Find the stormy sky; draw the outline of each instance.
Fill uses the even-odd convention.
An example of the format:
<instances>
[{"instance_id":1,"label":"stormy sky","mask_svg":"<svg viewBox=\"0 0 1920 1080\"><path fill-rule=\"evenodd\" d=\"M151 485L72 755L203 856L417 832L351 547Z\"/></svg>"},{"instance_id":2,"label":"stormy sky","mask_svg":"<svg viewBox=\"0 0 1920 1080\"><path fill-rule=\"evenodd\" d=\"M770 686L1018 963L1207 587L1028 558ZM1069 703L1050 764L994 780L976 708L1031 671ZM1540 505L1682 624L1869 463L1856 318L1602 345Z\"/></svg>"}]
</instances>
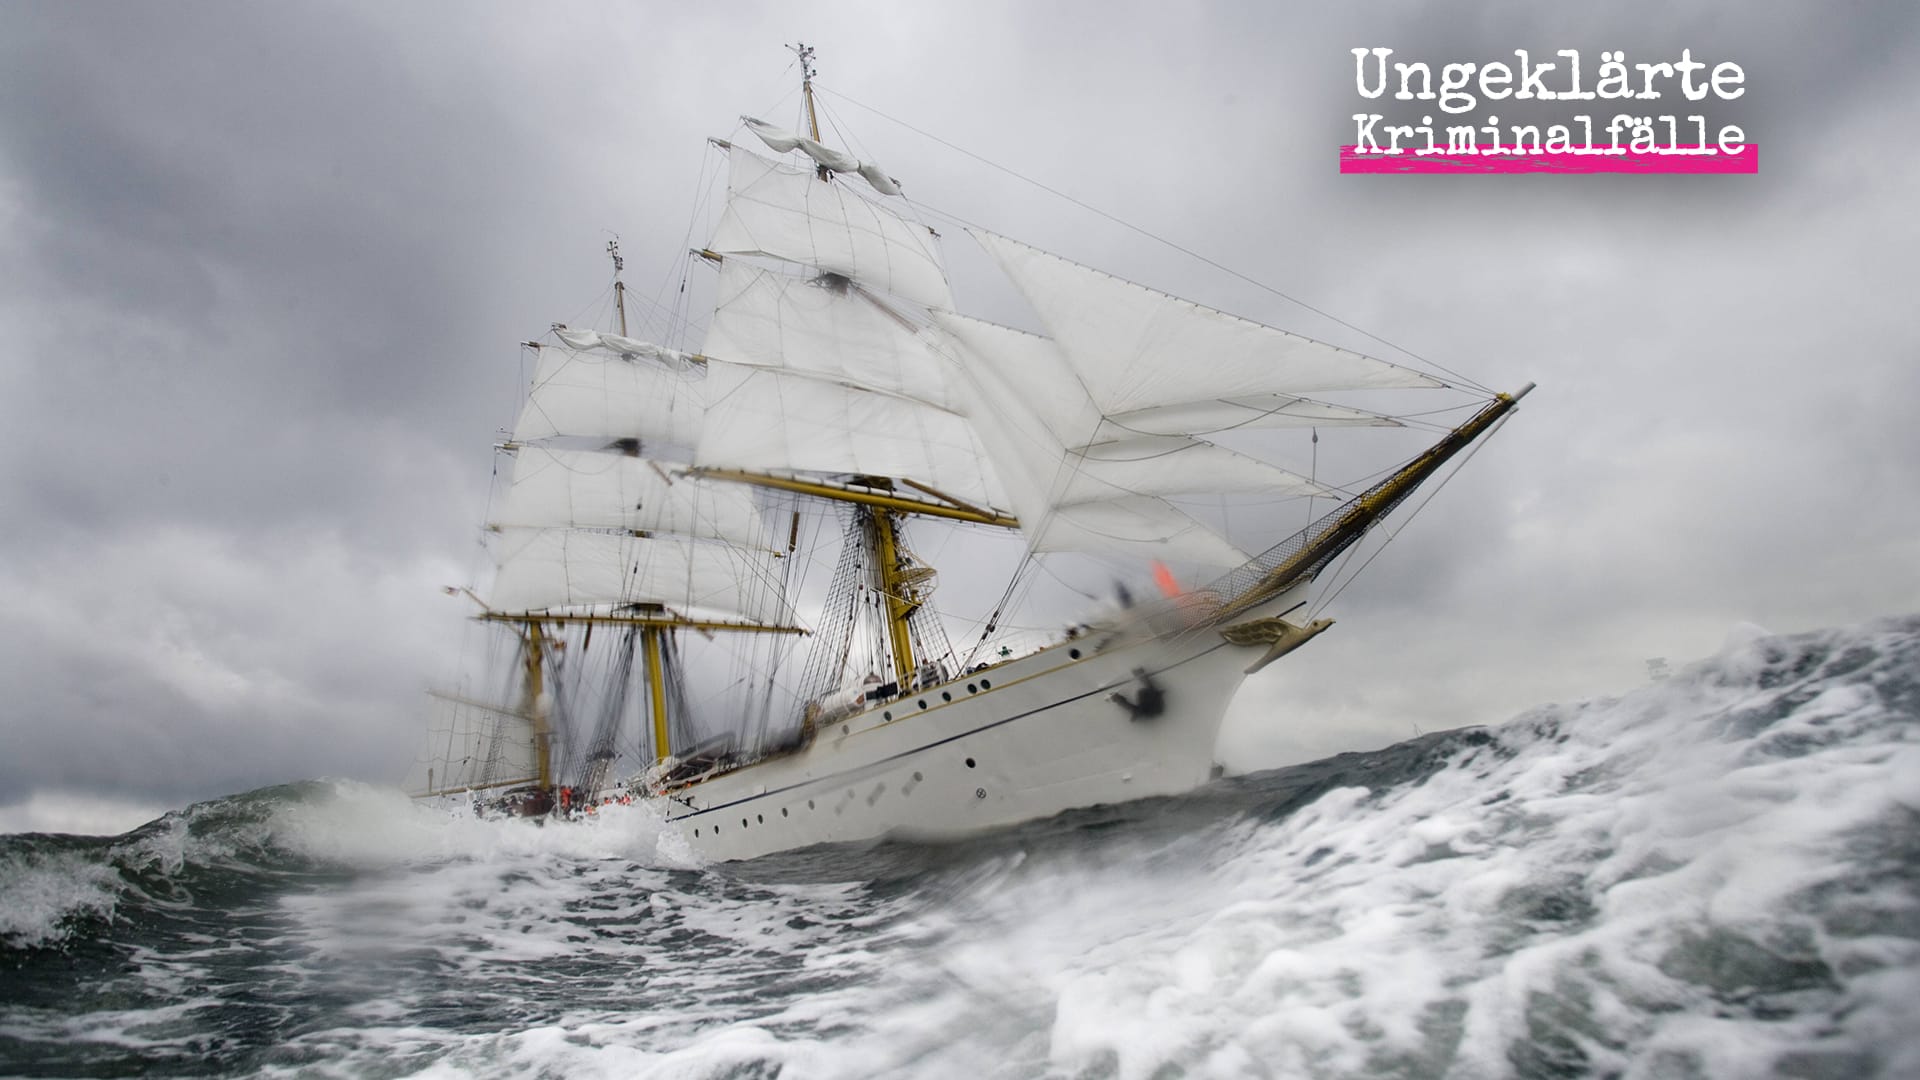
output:
<instances>
[{"instance_id":1,"label":"stormy sky","mask_svg":"<svg viewBox=\"0 0 1920 1080\"><path fill-rule=\"evenodd\" d=\"M1272 760L1280 718L1362 726L1385 740L1643 683L1647 657L1698 658L1742 621L1785 632L1920 609L1920 356L1916 355L1915 65L1920 19L1911 4L1221 4L22 3L0 5L0 594L0 827L125 827L150 809L316 775L396 782L412 760L431 684L474 632L441 587L485 578L479 530L498 430L512 419L525 372L517 341L606 318L604 241L619 234L640 317L677 298L675 271L720 163L703 138L733 133L743 112L796 123L798 75L786 42L816 44L830 130L904 180L914 200L1191 298L1399 360L1404 355L925 139L895 117L1494 387L1540 384L1522 411L1329 609L1340 626L1241 691L1221 751L1239 769ZM1762 147L1757 177L1340 177L1335 158L1358 110L1350 49L1375 46L1436 63L1575 49L1741 63L1748 94L1704 105Z\"/></svg>"}]
</instances>

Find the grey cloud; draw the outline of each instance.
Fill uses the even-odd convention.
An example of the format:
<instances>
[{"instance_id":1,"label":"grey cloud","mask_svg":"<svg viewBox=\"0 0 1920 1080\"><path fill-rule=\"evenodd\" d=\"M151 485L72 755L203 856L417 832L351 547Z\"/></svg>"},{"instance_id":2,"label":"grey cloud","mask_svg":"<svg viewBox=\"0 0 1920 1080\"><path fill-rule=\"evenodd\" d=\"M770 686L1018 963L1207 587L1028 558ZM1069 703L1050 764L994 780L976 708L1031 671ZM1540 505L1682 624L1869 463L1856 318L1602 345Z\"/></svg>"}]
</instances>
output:
<instances>
[{"instance_id":1,"label":"grey cloud","mask_svg":"<svg viewBox=\"0 0 1920 1080\"><path fill-rule=\"evenodd\" d=\"M931 209L982 222L1142 281L1372 352L1386 347L923 140L853 104L872 105L1226 263L1491 385L1543 384L1526 408L1330 608L1342 625L1244 693L1231 741L1239 763L1259 765L1283 732L1272 716L1323 715L1392 734L1500 716L1538 700L1617 688L1648 655L1695 656L1740 618L1788 629L1913 607L1919 436L1906 411L1920 396L1912 325L1912 154L1897 141L1914 98L1912 5L1710 7L1683 5L1214 5L1173 16L1164 5L836 6L799 19L772 4L693 14L616 6L183 4L0 7L0 394L8 452L0 462L0 581L19 602L0 639L9 790L91 787L179 800L326 771L390 778L420 712L418 694L458 644L461 607L431 591L473 576L491 441L514 407L520 338L604 314L606 234L621 233L637 301L680 302L672 261L712 214L688 204L708 151L742 111L790 122L798 99L781 45L804 20L820 47L829 116ZM1748 68L1750 96L1720 107L1764 145L1760 177L1435 180L1338 176L1333 157L1354 112L1349 48L1378 43L1432 60L1494 58L1517 47L1710 53ZM1019 306L943 223L965 298L1017 319Z\"/></svg>"}]
</instances>

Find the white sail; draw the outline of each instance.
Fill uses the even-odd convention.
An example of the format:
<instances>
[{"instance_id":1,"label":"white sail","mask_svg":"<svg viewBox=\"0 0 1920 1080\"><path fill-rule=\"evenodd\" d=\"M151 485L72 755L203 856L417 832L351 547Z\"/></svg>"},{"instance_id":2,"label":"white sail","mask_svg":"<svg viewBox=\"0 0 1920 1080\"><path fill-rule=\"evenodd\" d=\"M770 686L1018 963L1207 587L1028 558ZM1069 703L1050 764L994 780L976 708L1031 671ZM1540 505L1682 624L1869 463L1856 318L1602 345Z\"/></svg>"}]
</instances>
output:
<instances>
[{"instance_id":1,"label":"white sail","mask_svg":"<svg viewBox=\"0 0 1920 1080\"><path fill-rule=\"evenodd\" d=\"M934 354L916 327L861 288L841 278L806 279L773 273L731 260L720 269L715 313L703 347L707 356L752 366L782 368L918 400L949 410L952 406L942 360Z\"/></svg>"},{"instance_id":2,"label":"white sail","mask_svg":"<svg viewBox=\"0 0 1920 1080\"><path fill-rule=\"evenodd\" d=\"M1247 555L1159 496L1254 491L1288 495L1324 495L1327 489L1289 471L1216 445L1181 435L1133 435L1107 422L1050 339L946 312L933 314L955 360L948 371L968 389L968 412L1009 491L1034 549L1184 557L1214 565L1235 565ZM1172 545L1164 552L1146 550L1157 544Z\"/></svg>"},{"instance_id":3,"label":"white sail","mask_svg":"<svg viewBox=\"0 0 1920 1080\"><path fill-rule=\"evenodd\" d=\"M784 601L782 581L773 553L671 537L640 537L622 534L551 529L501 528L498 568L490 605L496 612L517 613L631 603L657 603L681 614L717 614L762 624L784 624L790 616Z\"/></svg>"},{"instance_id":4,"label":"white sail","mask_svg":"<svg viewBox=\"0 0 1920 1080\"><path fill-rule=\"evenodd\" d=\"M951 307L951 292L929 230L849 191L843 184L819 181L810 171L792 169L733 147L727 206L708 248L721 255L763 255L839 274L877 291L889 293L923 306Z\"/></svg>"},{"instance_id":5,"label":"white sail","mask_svg":"<svg viewBox=\"0 0 1920 1080\"><path fill-rule=\"evenodd\" d=\"M413 767L403 787L419 794L464 791L535 779L539 771L531 720L508 709L448 694L432 694L424 758Z\"/></svg>"},{"instance_id":6,"label":"white sail","mask_svg":"<svg viewBox=\"0 0 1920 1080\"><path fill-rule=\"evenodd\" d=\"M784 370L732 364L715 358L708 363L709 419L693 459L697 466L775 472L799 471L871 475L914 480L976 505L1005 505L1005 498L987 463L987 455L968 423L959 416L923 403Z\"/></svg>"},{"instance_id":7,"label":"white sail","mask_svg":"<svg viewBox=\"0 0 1920 1080\"><path fill-rule=\"evenodd\" d=\"M1050 512L1041 531L1030 539L1034 551L1071 551L1149 559L1183 560L1224 570L1245 563L1250 556L1207 526L1161 500L1145 496L1063 506Z\"/></svg>"},{"instance_id":8,"label":"white sail","mask_svg":"<svg viewBox=\"0 0 1920 1080\"><path fill-rule=\"evenodd\" d=\"M1068 450L1056 427L1077 431L1098 427L1098 415L1044 338L942 312L935 315L943 334L950 329L967 335L946 338L957 360L950 368L959 394L1019 518L1030 548L1039 552L1067 551L1189 561L1226 568L1245 562L1248 554L1158 495L1210 490L1209 471L1225 473L1228 488L1294 482L1293 474L1208 444L1176 438L1151 446L1133 439Z\"/></svg>"},{"instance_id":9,"label":"white sail","mask_svg":"<svg viewBox=\"0 0 1920 1080\"><path fill-rule=\"evenodd\" d=\"M703 369L696 365L679 368L645 359L626 359L622 353L602 348L578 350L562 347L541 348L531 390L513 431L515 441L525 442L558 435L609 438L636 438L647 444L661 442L690 447L698 441L703 417Z\"/></svg>"},{"instance_id":10,"label":"white sail","mask_svg":"<svg viewBox=\"0 0 1920 1080\"><path fill-rule=\"evenodd\" d=\"M1199 436L1229 430L1284 427L1401 426L1394 418L1287 394L1270 393L1231 398L1189 399L1111 415L1103 414L1057 344L1048 338L947 311L932 312L936 325L967 348L975 363L987 363L1020 391L1065 446L1080 447L1150 435Z\"/></svg>"},{"instance_id":11,"label":"white sail","mask_svg":"<svg viewBox=\"0 0 1920 1080\"><path fill-rule=\"evenodd\" d=\"M835 172L853 172L863 177L872 187L883 195L896 196L902 194L898 184L874 163L864 163L843 152L832 149L809 137L791 132L755 118L743 116L741 121L770 148L783 153L799 149L821 166Z\"/></svg>"},{"instance_id":12,"label":"white sail","mask_svg":"<svg viewBox=\"0 0 1920 1080\"><path fill-rule=\"evenodd\" d=\"M931 313L935 325L949 343L950 363L946 369L950 377L983 366L995 379L1006 399L977 398L968 415L991 411L1016 402L1063 447L1083 447L1105 438L1103 415L1053 339L948 311L936 310Z\"/></svg>"},{"instance_id":13,"label":"white sail","mask_svg":"<svg viewBox=\"0 0 1920 1080\"><path fill-rule=\"evenodd\" d=\"M1106 418L1109 429L1152 435L1184 434L1198 436L1243 429L1272 428L1369 426L1400 427L1400 422L1390 417L1292 395L1277 393L1176 403L1122 413Z\"/></svg>"},{"instance_id":14,"label":"white sail","mask_svg":"<svg viewBox=\"0 0 1920 1080\"><path fill-rule=\"evenodd\" d=\"M1103 414L1112 415L1211 398L1351 389L1437 387L1443 384L1417 372L1208 308L1141 286L1001 236L970 230L1021 290Z\"/></svg>"},{"instance_id":15,"label":"white sail","mask_svg":"<svg viewBox=\"0 0 1920 1080\"><path fill-rule=\"evenodd\" d=\"M723 540L744 546L766 545L768 539L750 490L734 485L710 483L691 476L673 476L659 462L623 454L526 446L516 452L511 482L495 511L492 523L498 526L608 528Z\"/></svg>"},{"instance_id":16,"label":"white sail","mask_svg":"<svg viewBox=\"0 0 1920 1080\"><path fill-rule=\"evenodd\" d=\"M1213 567L1232 567L1247 561L1248 554L1179 508L1152 494L1135 493L1113 479L1131 480L1123 470L1090 463L1060 445L1023 396L984 366L967 371L966 383L983 407L972 417L1005 484L1030 549L1037 552L1075 552L1146 559L1185 560Z\"/></svg>"},{"instance_id":17,"label":"white sail","mask_svg":"<svg viewBox=\"0 0 1920 1080\"><path fill-rule=\"evenodd\" d=\"M648 360L677 368L684 368L699 362L699 358L679 350L616 334L556 326L553 331L566 345L576 351L599 350L631 360L637 359Z\"/></svg>"},{"instance_id":18,"label":"white sail","mask_svg":"<svg viewBox=\"0 0 1920 1080\"><path fill-rule=\"evenodd\" d=\"M1078 450L1066 450L1063 470L1070 477L1055 484L1054 502L1065 504L1110 497L1106 489L1118 489L1122 495L1170 495L1235 492L1261 492L1289 496L1328 496L1334 492L1298 474L1218 445L1180 436L1145 436L1131 439L1107 441Z\"/></svg>"}]
</instances>

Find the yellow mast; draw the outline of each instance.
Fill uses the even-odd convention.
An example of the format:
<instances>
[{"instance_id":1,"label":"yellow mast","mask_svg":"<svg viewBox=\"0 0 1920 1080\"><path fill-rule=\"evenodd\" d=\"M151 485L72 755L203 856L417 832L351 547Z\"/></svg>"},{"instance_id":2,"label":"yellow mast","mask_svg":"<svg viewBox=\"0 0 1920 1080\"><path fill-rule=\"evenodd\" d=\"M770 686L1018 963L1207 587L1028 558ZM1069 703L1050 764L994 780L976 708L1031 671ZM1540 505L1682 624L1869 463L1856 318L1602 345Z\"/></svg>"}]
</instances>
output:
<instances>
[{"instance_id":1,"label":"yellow mast","mask_svg":"<svg viewBox=\"0 0 1920 1080\"><path fill-rule=\"evenodd\" d=\"M643 667L647 676L650 711L656 760L662 760L670 755L667 702L665 693L663 643L664 636L675 623L664 618L664 611L656 605L646 605L643 616L630 624L640 626ZM623 337L628 335L628 326L624 303L623 260L620 254L617 236L606 245L617 275L614 285L620 332Z\"/></svg>"},{"instance_id":2,"label":"yellow mast","mask_svg":"<svg viewBox=\"0 0 1920 1080\"><path fill-rule=\"evenodd\" d=\"M670 755L667 708L664 687L662 637L665 631L657 626L646 626L641 629L643 660L647 673L656 760L663 760Z\"/></svg>"},{"instance_id":3,"label":"yellow mast","mask_svg":"<svg viewBox=\"0 0 1920 1080\"><path fill-rule=\"evenodd\" d=\"M544 675L543 670L544 634L539 621L527 620L525 624L525 703L524 714L531 718L536 759L536 783L543 789L553 787L550 728L547 715L541 700L544 695Z\"/></svg>"},{"instance_id":4,"label":"yellow mast","mask_svg":"<svg viewBox=\"0 0 1920 1080\"><path fill-rule=\"evenodd\" d=\"M916 668L908 618L919 606L904 595L901 549L898 540L898 510L912 510L933 515L1000 525L1014 525L1012 519L970 507L948 509L880 494L864 495L826 486L797 481L772 485L866 505L872 522L879 582L886 606L886 628L897 680L904 691ZM809 131L816 143L821 137L812 85L814 50L803 42L792 46L802 65L804 99ZM726 478L766 484L766 479L737 473ZM821 164L815 170L822 182L831 181L831 171Z\"/></svg>"},{"instance_id":5,"label":"yellow mast","mask_svg":"<svg viewBox=\"0 0 1920 1080\"><path fill-rule=\"evenodd\" d=\"M956 503L950 507L877 491L860 491L797 478L718 468L694 468L689 474L704 478L743 483L895 511L905 514L915 514L1007 528L1019 528L1016 518L990 510L960 504L950 496L940 496ZM912 486L921 487L910 480L905 482Z\"/></svg>"},{"instance_id":6,"label":"yellow mast","mask_svg":"<svg viewBox=\"0 0 1920 1080\"><path fill-rule=\"evenodd\" d=\"M892 513L884 509L870 510L873 525L875 558L886 612L886 626L897 679L903 692L916 668L908 619L918 606L905 596L896 522Z\"/></svg>"}]
</instances>

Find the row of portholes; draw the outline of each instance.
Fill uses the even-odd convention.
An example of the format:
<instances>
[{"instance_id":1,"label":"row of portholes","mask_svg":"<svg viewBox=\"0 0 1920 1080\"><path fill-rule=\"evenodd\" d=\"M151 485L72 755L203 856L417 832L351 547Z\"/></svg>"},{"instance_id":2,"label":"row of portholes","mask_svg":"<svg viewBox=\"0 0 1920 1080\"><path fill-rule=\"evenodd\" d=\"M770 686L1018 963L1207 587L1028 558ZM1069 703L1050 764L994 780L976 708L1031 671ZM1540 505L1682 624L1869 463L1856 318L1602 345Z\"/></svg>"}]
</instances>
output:
<instances>
[{"instance_id":1,"label":"row of portholes","mask_svg":"<svg viewBox=\"0 0 1920 1080\"><path fill-rule=\"evenodd\" d=\"M759 824L765 824L765 817L761 814L756 814L753 820ZM748 819L743 817L740 822L742 829L750 827ZM809 799L806 806L810 810L816 809L815 800ZM782 817L790 817L789 808L783 807L780 812ZM712 827L714 834L718 835L721 830L721 826L717 824ZM693 834L697 837L702 835L702 828L696 827Z\"/></svg>"},{"instance_id":2,"label":"row of portholes","mask_svg":"<svg viewBox=\"0 0 1920 1080\"><path fill-rule=\"evenodd\" d=\"M967 688L968 693L972 694L991 689L992 685L990 680L982 679L975 683L968 683ZM919 698L916 703L919 710L925 710L929 707L926 698ZM940 696L945 703L953 700L951 691L943 690ZM895 718L891 710L883 711L883 721L890 722ZM843 734L847 734L847 727L843 725Z\"/></svg>"},{"instance_id":3,"label":"row of portholes","mask_svg":"<svg viewBox=\"0 0 1920 1080\"><path fill-rule=\"evenodd\" d=\"M923 773L916 770L911 776L915 785L925 780ZM977 761L972 757L964 758L965 767L971 769L977 768ZM765 817L761 814L755 814L753 821L758 824L765 825ZM816 809L816 801L810 798L807 802L807 808L811 811ZM743 817L740 823L743 829L751 827L748 819ZM788 808L782 807L780 813L782 818L790 816ZM696 826L693 836L698 837L702 835L702 829ZM720 825L713 825L713 831L717 836L720 831ZM910 788L902 788L903 795L910 795Z\"/></svg>"}]
</instances>

